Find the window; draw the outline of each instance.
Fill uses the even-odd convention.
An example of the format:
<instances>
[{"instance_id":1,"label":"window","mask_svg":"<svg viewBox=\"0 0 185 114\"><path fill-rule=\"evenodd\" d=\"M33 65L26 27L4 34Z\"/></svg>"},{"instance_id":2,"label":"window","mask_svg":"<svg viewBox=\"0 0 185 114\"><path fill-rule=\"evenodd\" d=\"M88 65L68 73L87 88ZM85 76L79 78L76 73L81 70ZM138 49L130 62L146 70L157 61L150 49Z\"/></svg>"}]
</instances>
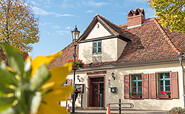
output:
<instances>
[{"instance_id":1,"label":"window","mask_svg":"<svg viewBox=\"0 0 185 114\"><path fill-rule=\"evenodd\" d=\"M142 91L142 75L141 74L137 74L135 75L131 75L131 92L132 94L136 94L140 93L141 95Z\"/></svg>"},{"instance_id":2,"label":"window","mask_svg":"<svg viewBox=\"0 0 185 114\"><path fill-rule=\"evenodd\" d=\"M94 41L93 44L93 54L101 54L102 52L102 41Z\"/></svg>"},{"instance_id":3,"label":"window","mask_svg":"<svg viewBox=\"0 0 185 114\"><path fill-rule=\"evenodd\" d=\"M170 73L158 73L158 92L169 91L170 91Z\"/></svg>"}]
</instances>

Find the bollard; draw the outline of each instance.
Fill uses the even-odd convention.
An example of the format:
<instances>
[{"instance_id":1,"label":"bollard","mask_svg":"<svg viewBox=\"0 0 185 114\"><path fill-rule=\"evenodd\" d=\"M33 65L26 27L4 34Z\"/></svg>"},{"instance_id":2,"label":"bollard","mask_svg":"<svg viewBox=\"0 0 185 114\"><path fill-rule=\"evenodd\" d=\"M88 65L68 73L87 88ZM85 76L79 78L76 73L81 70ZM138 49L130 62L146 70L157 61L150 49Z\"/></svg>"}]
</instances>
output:
<instances>
[{"instance_id":1,"label":"bollard","mask_svg":"<svg viewBox=\"0 0 185 114\"><path fill-rule=\"evenodd\" d=\"M121 114L121 99L119 99L119 114Z\"/></svg>"}]
</instances>

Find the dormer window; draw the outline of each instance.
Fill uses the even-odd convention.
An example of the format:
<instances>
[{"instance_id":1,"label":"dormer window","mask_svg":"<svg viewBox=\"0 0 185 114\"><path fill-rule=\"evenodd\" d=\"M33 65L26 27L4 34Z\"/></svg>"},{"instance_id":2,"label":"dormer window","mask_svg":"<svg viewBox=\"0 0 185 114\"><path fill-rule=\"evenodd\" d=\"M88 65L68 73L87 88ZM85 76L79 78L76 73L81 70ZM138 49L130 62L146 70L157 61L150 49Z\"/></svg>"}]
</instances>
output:
<instances>
[{"instance_id":1,"label":"dormer window","mask_svg":"<svg viewBox=\"0 0 185 114\"><path fill-rule=\"evenodd\" d=\"M101 54L102 52L102 41L101 40L99 41L93 41L93 54Z\"/></svg>"}]
</instances>

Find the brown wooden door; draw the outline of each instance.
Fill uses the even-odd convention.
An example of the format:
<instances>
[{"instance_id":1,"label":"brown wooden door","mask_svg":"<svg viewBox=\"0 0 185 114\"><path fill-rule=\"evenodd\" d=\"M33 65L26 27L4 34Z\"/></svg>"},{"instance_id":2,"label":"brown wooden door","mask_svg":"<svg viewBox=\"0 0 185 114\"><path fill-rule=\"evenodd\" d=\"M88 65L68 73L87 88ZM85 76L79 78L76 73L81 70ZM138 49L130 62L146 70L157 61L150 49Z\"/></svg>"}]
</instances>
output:
<instances>
[{"instance_id":1,"label":"brown wooden door","mask_svg":"<svg viewBox=\"0 0 185 114\"><path fill-rule=\"evenodd\" d=\"M96 83L93 83L92 86L93 91L92 94L93 94L92 97L92 106L95 107L99 107L99 101L100 103L99 99L100 101L99 96L100 90L99 92L100 84Z\"/></svg>"},{"instance_id":2,"label":"brown wooden door","mask_svg":"<svg viewBox=\"0 0 185 114\"><path fill-rule=\"evenodd\" d=\"M104 92L104 83L93 83L92 86L93 91L92 92L93 96L92 94L92 106L95 107L103 107L103 104L104 100L103 102L104 98L103 100Z\"/></svg>"},{"instance_id":3,"label":"brown wooden door","mask_svg":"<svg viewBox=\"0 0 185 114\"><path fill-rule=\"evenodd\" d=\"M88 106L91 107L104 107L104 77L94 78L95 77L89 79L89 89L88 98L89 96L88 102Z\"/></svg>"}]
</instances>

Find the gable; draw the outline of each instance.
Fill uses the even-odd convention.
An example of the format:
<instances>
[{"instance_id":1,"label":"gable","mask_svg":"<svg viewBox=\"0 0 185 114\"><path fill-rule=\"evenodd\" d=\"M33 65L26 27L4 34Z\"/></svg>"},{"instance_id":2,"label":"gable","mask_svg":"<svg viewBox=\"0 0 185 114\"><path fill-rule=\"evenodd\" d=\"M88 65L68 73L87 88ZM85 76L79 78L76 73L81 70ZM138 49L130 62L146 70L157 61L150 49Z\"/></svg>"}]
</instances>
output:
<instances>
[{"instance_id":1,"label":"gable","mask_svg":"<svg viewBox=\"0 0 185 114\"><path fill-rule=\"evenodd\" d=\"M86 38L87 39L100 38L98 37L110 36L111 35L104 27L100 22L97 22L91 31Z\"/></svg>"},{"instance_id":2,"label":"gable","mask_svg":"<svg viewBox=\"0 0 185 114\"><path fill-rule=\"evenodd\" d=\"M105 39L114 38L116 37L121 39L122 40L127 41L125 42L131 41L131 39L126 37L124 34L122 29L108 20L99 15L96 15L88 26L84 32L80 37L78 40L78 42L84 43L83 42L93 41L94 37L96 39ZM98 27L99 25L99 29Z\"/></svg>"}]
</instances>

